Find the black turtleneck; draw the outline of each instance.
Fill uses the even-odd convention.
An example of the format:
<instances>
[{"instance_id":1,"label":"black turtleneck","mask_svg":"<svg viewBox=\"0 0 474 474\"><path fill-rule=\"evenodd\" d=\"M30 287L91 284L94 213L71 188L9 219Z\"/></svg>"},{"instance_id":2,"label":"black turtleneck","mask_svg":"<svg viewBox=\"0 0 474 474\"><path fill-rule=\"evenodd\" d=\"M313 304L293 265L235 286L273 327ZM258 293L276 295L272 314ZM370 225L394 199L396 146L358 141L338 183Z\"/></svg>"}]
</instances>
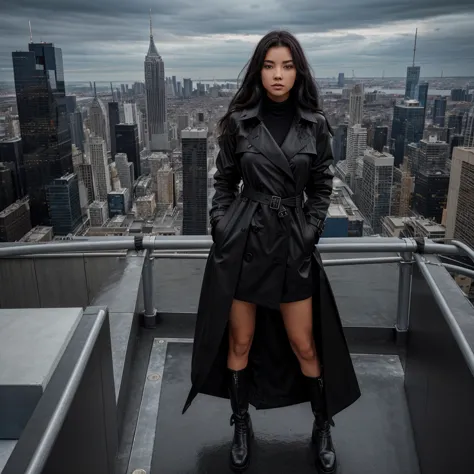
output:
<instances>
[{"instance_id":1,"label":"black turtleneck","mask_svg":"<svg viewBox=\"0 0 474 474\"><path fill-rule=\"evenodd\" d=\"M293 100L289 98L282 102L275 102L266 95L264 95L262 105L262 119L265 125L279 146L281 146L285 139L292 124L295 112L295 108Z\"/></svg>"}]
</instances>

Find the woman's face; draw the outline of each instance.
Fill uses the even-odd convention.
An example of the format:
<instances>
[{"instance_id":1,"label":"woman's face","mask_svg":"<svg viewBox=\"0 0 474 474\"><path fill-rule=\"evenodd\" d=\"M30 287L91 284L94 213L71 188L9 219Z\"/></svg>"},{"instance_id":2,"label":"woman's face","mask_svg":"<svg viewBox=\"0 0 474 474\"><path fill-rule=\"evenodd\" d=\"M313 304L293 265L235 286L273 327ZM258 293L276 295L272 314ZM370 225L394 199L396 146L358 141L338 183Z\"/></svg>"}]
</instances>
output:
<instances>
[{"instance_id":1,"label":"woman's face","mask_svg":"<svg viewBox=\"0 0 474 474\"><path fill-rule=\"evenodd\" d=\"M262 82L267 94L272 100L281 102L287 99L296 79L296 70L291 53L289 48L284 46L270 48L267 52L261 73Z\"/></svg>"}]
</instances>

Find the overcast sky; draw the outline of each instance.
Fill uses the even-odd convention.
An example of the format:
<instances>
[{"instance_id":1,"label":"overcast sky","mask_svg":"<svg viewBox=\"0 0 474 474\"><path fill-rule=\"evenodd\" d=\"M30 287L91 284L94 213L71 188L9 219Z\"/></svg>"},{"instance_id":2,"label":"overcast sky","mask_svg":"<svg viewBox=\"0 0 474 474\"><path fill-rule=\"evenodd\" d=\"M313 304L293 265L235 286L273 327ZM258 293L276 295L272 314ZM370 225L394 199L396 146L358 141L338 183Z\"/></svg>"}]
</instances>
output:
<instances>
[{"instance_id":1,"label":"overcast sky","mask_svg":"<svg viewBox=\"0 0 474 474\"><path fill-rule=\"evenodd\" d=\"M29 39L28 19L32 22L33 40L53 42L63 50L66 81L123 81L144 80L143 63L149 41L149 11L151 7L156 47L164 60L166 76L190 77L194 79L231 78L237 77L261 36L271 29L288 29L300 39L317 77L330 77L342 72L351 77L353 68L356 77L379 76L404 76L407 65L411 63L415 27L419 34L417 62L422 68L421 76L439 76L442 69L445 75L474 76L474 0L176 0L0 0L0 80L13 80L11 51L26 50Z\"/></svg>"}]
</instances>

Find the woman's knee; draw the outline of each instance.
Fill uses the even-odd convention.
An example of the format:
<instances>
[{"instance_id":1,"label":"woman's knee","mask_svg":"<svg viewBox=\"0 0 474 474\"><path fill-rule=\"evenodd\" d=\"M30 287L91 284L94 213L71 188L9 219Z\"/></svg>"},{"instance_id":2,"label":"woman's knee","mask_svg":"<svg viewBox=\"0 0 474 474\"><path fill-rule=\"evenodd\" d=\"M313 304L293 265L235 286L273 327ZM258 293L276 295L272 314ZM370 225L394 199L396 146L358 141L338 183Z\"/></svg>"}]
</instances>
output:
<instances>
[{"instance_id":1,"label":"woman's knee","mask_svg":"<svg viewBox=\"0 0 474 474\"><path fill-rule=\"evenodd\" d=\"M313 341L309 338L303 338L296 340L290 341L291 345L296 356L301 360L310 361L316 359L316 351L315 346Z\"/></svg>"},{"instance_id":2,"label":"woman's knee","mask_svg":"<svg viewBox=\"0 0 474 474\"><path fill-rule=\"evenodd\" d=\"M250 350L252 341L252 336L254 335L248 334L236 334L234 330L231 334L229 348L233 355L237 357L243 357L247 356Z\"/></svg>"}]
</instances>

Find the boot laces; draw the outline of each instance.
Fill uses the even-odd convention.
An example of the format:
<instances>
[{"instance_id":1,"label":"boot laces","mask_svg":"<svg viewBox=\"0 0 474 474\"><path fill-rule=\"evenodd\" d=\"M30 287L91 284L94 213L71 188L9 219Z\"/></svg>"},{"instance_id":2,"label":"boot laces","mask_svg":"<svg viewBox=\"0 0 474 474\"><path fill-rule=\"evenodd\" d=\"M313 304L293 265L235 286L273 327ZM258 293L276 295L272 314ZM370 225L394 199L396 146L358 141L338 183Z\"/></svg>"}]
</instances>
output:
<instances>
[{"instance_id":1,"label":"boot laces","mask_svg":"<svg viewBox=\"0 0 474 474\"><path fill-rule=\"evenodd\" d=\"M235 432L238 434L244 434L246 430L247 426L247 419L245 415L241 416L239 415L233 414L230 419L230 424L231 426L235 425Z\"/></svg>"}]
</instances>

